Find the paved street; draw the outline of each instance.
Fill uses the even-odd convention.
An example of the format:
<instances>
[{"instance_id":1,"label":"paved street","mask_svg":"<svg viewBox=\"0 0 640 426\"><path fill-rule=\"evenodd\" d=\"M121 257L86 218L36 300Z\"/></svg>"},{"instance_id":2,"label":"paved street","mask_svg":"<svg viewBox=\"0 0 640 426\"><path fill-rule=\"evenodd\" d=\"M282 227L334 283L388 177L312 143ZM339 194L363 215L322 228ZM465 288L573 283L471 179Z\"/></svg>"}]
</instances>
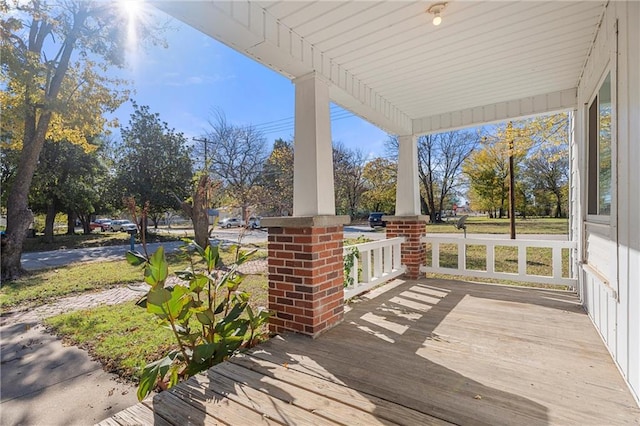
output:
<instances>
[{"instance_id":1,"label":"paved street","mask_svg":"<svg viewBox=\"0 0 640 426\"><path fill-rule=\"evenodd\" d=\"M34 270L52 267L57 267L77 262L106 260L110 261L123 259L130 246L126 245L76 249L64 249L42 252L22 253L22 265L27 270ZM267 242L267 230L248 230L241 236L241 229L237 228L230 229L215 229L210 238L224 245L237 243L240 237L245 244L258 244ZM373 231L367 226L346 226L345 231L345 238L356 238L361 235L373 240L385 239L385 233ZM150 243L147 246L150 253L154 252L162 244L167 252L178 249L182 243L177 240L176 242ZM174 235L185 235L185 230L171 230ZM136 250L142 251L141 244L136 244Z\"/></svg>"},{"instance_id":2,"label":"paved street","mask_svg":"<svg viewBox=\"0 0 640 426\"><path fill-rule=\"evenodd\" d=\"M106 260L111 261L120 259L124 259L125 254L130 247L129 245L121 245L117 246L98 247L78 249L63 249L51 251L23 253L22 258L22 266L27 270L34 270L52 267L57 267L77 262ZM147 245L150 252L154 251L162 244L167 251L174 250L182 244L181 242L167 242L163 243L152 243ZM135 246L137 250L143 250L139 244Z\"/></svg>"}]
</instances>

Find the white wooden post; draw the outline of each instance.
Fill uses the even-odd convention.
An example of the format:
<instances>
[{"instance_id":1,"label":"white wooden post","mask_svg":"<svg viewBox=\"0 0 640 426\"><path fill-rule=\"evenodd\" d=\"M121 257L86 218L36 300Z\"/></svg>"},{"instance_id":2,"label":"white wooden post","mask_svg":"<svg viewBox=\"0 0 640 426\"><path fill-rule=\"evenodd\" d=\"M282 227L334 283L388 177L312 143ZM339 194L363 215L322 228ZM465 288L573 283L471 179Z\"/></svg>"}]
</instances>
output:
<instances>
[{"instance_id":1,"label":"white wooden post","mask_svg":"<svg viewBox=\"0 0 640 426\"><path fill-rule=\"evenodd\" d=\"M493 274L495 270L495 262L494 258L495 248L493 244L491 244L487 243L486 248L486 270L488 274Z\"/></svg>"},{"instance_id":2,"label":"white wooden post","mask_svg":"<svg viewBox=\"0 0 640 426\"><path fill-rule=\"evenodd\" d=\"M413 135L398 136L398 143L399 147L398 156L398 165L396 195L396 216L411 216L420 215L418 165L417 142L417 137Z\"/></svg>"},{"instance_id":3,"label":"white wooden post","mask_svg":"<svg viewBox=\"0 0 640 426\"><path fill-rule=\"evenodd\" d=\"M365 283L369 283L371 280L372 273L371 264L371 252L367 251L361 256L362 268L362 282Z\"/></svg>"},{"instance_id":4,"label":"white wooden post","mask_svg":"<svg viewBox=\"0 0 640 426\"><path fill-rule=\"evenodd\" d=\"M391 272L392 268L392 246L386 246L384 247L383 248L383 273L387 273Z\"/></svg>"},{"instance_id":5,"label":"white wooden post","mask_svg":"<svg viewBox=\"0 0 640 426\"><path fill-rule=\"evenodd\" d=\"M526 261L527 247L523 245L521 246L517 246L518 254L518 275L523 276L527 275L526 268Z\"/></svg>"},{"instance_id":6,"label":"white wooden post","mask_svg":"<svg viewBox=\"0 0 640 426\"><path fill-rule=\"evenodd\" d=\"M562 278L562 248L558 247L552 247L552 276L555 278ZM571 262L571 260L568 261Z\"/></svg>"},{"instance_id":7,"label":"white wooden post","mask_svg":"<svg viewBox=\"0 0 640 426\"><path fill-rule=\"evenodd\" d=\"M462 242L458 242L458 270L462 270L466 269L466 245L463 240Z\"/></svg>"},{"instance_id":8,"label":"white wooden post","mask_svg":"<svg viewBox=\"0 0 640 426\"><path fill-rule=\"evenodd\" d=\"M393 245L393 269L398 270L400 269L401 265L401 243L398 242Z\"/></svg>"},{"instance_id":9,"label":"white wooden post","mask_svg":"<svg viewBox=\"0 0 640 426\"><path fill-rule=\"evenodd\" d=\"M294 187L293 216L335 215L334 187L332 151L329 104L329 85L314 72L293 80L295 88Z\"/></svg>"},{"instance_id":10,"label":"white wooden post","mask_svg":"<svg viewBox=\"0 0 640 426\"><path fill-rule=\"evenodd\" d=\"M381 276L383 271L382 258L382 248L380 247L372 250L373 254L373 263L374 277L379 277Z\"/></svg>"}]
</instances>

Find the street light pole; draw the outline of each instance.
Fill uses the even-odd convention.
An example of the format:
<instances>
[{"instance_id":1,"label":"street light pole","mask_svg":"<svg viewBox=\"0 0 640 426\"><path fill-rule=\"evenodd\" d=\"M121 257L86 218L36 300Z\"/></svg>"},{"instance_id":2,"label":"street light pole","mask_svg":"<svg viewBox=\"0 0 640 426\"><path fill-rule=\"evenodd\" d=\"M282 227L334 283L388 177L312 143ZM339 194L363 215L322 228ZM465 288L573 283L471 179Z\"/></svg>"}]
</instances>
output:
<instances>
[{"instance_id":1,"label":"street light pole","mask_svg":"<svg viewBox=\"0 0 640 426\"><path fill-rule=\"evenodd\" d=\"M514 160L514 139L512 121L507 124L506 136L508 144L509 164L509 209L510 231L510 239L516 239L515 216L515 183Z\"/></svg>"}]
</instances>

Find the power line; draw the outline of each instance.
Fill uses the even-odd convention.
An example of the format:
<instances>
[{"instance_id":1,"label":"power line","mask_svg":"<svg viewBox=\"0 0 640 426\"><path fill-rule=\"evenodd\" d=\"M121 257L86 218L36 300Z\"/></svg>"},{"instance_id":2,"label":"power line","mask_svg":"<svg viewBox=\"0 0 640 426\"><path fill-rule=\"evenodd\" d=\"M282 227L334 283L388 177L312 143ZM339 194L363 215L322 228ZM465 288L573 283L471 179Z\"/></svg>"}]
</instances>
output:
<instances>
[{"instance_id":1,"label":"power line","mask_svg":"<svg viewBox=\"0 0 640 426\"><path fill-rule=\"evenodd\" d=\"M262 133L271 133L288 130L293 130L294 126L294 122L292 121L290 122L277 124L261 127L253 126ZM348 118L354 117L356 115L347 111L337 113L330 118L332 122ZM293 118L289 119L293 121Z\"/></svg>"},{"instance_id":2,"label":"power line","mask_svg":"<svg viewBox=\"0 0 640 426\"><path fill-rule=\"evenodd\" d=\"M292 121L295 119L295 115L290 117L284 118L270 121L251 125L253 127L259 129L261 128L278 127L281 125L286 125L286 122ZM354 115L349 111L347 111L336 105L330 105L330 113L336 115L345 114Z\"/></svg>"},{"instance_id":3,"label":"power line","mask_svg":"<svg viewBox=\"0 0 640 426\"><path fill-rule=\"evenodd\" d=\"M295 126L295 116L274 120L250 126L261 133L269 134L288 131L293 131ZM336 105L331 105L330 110L330 121L332 122L356 116L356 115L349 111L343 109ZM206 140L199 140L194 138L193 141L204 143L206 149Z\"/></svg>"}]
</instances>

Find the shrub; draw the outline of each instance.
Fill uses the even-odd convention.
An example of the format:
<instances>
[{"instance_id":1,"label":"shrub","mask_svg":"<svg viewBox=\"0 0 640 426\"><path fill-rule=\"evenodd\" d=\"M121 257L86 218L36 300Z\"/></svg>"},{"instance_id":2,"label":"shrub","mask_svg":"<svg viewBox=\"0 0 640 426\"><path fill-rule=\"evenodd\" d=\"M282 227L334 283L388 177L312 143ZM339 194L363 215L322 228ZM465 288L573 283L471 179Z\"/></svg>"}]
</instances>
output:
<instances>
[{"instance_id":1,"label":"shrub","mask_svg":"<svg viewBox=\"0 0 640 426\"><path fill-rule=\"evenodd\" d=\"M255 345L261 337L262 327L268 320L269 312L261 309L255 313L248 304L249 294L238 289L244 277L236 269L254 254L255 250L245 253L236 248L235 262L227 268L222 265L217 246L208 246L204 249L190 240L184 240L187 244L183 249L189 258L191 267L183 271L175 272L180 282L174 285L167 285L168 265L162 246L148 258L137 252L127 252L127 260L133 265L144 265L144 280L150 286L148 292L137 304L156 316L160 325L171 330L177 344L177 349L172 350L163 358L149 364L143 369L137 393L138 399L143 400L154 388L166 389L191 376L225 360L239 350Z\"/></svg>"}]
</instances>

